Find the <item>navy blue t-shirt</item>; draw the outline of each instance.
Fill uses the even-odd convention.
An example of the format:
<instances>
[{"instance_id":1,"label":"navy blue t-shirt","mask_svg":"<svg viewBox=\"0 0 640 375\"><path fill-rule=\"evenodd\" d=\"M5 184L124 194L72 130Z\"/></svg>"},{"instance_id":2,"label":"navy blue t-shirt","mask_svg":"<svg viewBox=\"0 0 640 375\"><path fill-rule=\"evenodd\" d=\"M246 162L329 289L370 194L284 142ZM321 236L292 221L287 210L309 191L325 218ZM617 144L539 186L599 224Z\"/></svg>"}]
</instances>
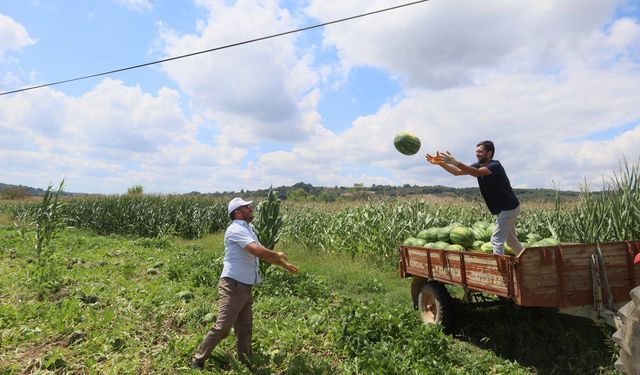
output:
<instances>
[{"instance_id":1,"label":"navy blue t-shirt","mask_svg":"<svg viewBox=\"0 0 640 375\"><path fill-rule=\"evenodd\" d=\"M486 167L491 171L490 175L477 177L478 182L481 193L490 211L493 215L497 215L502 211L516 209L519 205L519 201L513 191L505 171L499 161L495 160L491 160ZM480 163L474 163L472 166L479 169L482 165Z\"/></svg>"}]
</instances>

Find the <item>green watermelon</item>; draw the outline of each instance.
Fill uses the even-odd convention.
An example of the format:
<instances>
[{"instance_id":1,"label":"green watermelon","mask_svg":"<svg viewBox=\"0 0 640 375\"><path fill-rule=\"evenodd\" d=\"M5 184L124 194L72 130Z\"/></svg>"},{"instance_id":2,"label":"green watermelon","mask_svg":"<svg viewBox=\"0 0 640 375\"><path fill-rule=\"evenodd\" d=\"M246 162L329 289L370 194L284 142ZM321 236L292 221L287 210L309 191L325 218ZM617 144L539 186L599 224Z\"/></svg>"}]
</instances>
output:
<instances>
[{"instance_id":1,"label":"green watermelon","mask_svg":"<svg viewBox=\"0 0 640 375\"><path fill-rule=\"evenodd\" d=\"M480 250L481 246L485 243L484 242L480 240L477 240L473 242L472 249L476 250Z\"/></svg>"},{"instance_id":2,"label":"green watermelon","mask_svg":"<svg viewBox=\"0 0 640 375\"><path fill-rule=\"evenodd\" d=\"M462 246L458 244L452 244L448 246L447 245L446 250L463 251L466 249Z\"/></svg>"},{"instance_id":3,"label":"green watermelon","mask_svg":"<svg viewBox=\"0 0 640 375\"><path fill-rule=\"evenodd\" d=\"M450 234L450 238L453 243L460 245L464 248L471 248L475 239L474 235L471 229L461 226L451 229Z\"/></svg>"},{"instance_id":4,"label":"green watermelon","mask_svg":"<svg viewBox=\"0 0 640 375\"><path fill-rule=\"evenodd\" d=\"M426 242L425 240L421 238L418 238L414 240L414 246L416 246L425 247L423 246L427 243Z\"/></svg>"},{"instance_id":5,"label":"green watermelon","mask_svg":"<svg viewBox=\"0 0 640 375\"><path fill-rule=\"evenodd\" d=\"M181 291L177 294L179 298L186 302L191 300L194 298L194 294L190 291L184 290L186 291Z\"/></svg>"},{"instance_id":6,"label":"green watermelon","mask_svg":"<svg viewBox=\"0 0 640 375\"><path fill-rule=\"evenodd\" d=\"M403 245L410 246L414 246L416 238L412 237L408 237L403 243Z\"/></svg>"},{"instance_id":7,"label":"green watermelon","mask_svg":"<svg viewBox=\"0 0 640 375\"><path fill-rule=\"evenodd\" d=\"M397 150L401 153L405 155L413 155L417 153L421 147L421 143L418 137L412 134L404 132L401 132L396 135L394 139L394 145Z\"/></svg>"},{"instance_id":8,"label":"green watermelon","mask_svg":"<svg viewBox=\"0 0 640 375\"><path fill-rule=\"evenodd\" d=\"M438 229L440 228L434 227L430 228L429 227L426 231L426 237L425 239L430 242L434 242L438 241Z\"/></svg>"},{"instance_id":9,"label":"green watermelon","mask_svg":"<svg viewBox=\"0 0 640 375\"><path fill-rule=\"evenodd\" d=\"M487 228L486 227L490 224L485 221L478 221L472 224L472 226L473 228L477 228L482 230Z\"/></svg>"},{"instance_id":10,"label":"green watermelon","mask_svg":"<svg viewBox=\"0 0 640 375\"><path fill-rule=\"evenodd\" d=\"M490 242L486 242L482 244L480 248L481 251L487 253L493 253L493 248L491 243Z\"/></svg>"},{"instance_id":11,"label":"green watermelon","mask_svg":"<svg viewBox=\"0 0 640 375\"><path fill-rule=\"evenodd\" d=\"M437 249L446 249L450 244L447 242L442 241L438 241L434 243L433 244L432 248Z\"/></svg>"},{"instance_id":12,"label":"green watermelon","mask_svg":"<svg viewBox=\"0 0 640 375\"><path fill-rule=\"evenodd\" d=\"M491 239L495 226L495 224L491 224L483 231L483 235L480 239L486 242L489 242Z\"/></svg>"},{"instance_id":13,"label":"green watermelon","mask_svg":"<svg viewBox=\"0 0 640 375\"><path fill-rule=\"evenodd\" d=\"M557 239L549 237L550 238L542 238L544 239L538 241L531 244L531 247L543 247L556 246L560 244L560 243Z\"/></svg>"},{"instance_id":14,"label":"green watermelon","mask_svg":"<svg viewBox=\"0 0 640 375\"><path fill-rule=\"evenodd\" d=\"M426 239L426 232L428 231L424 230L421 230L417 235L416 237L422 239Z\"/></svg>"},{"instance_id":15,"label":"green watermelon","mask_svg":"<svg viewBox=\"0 0 640 375\"><path fill-rule=\"evenodd\" d=\"M471 228L471 230L473 234L475 239L484 242L482 239L485 238L484 229L485 228L481 228L475 226Z\"/></svg>"},{"instance_id":16,"label":"green watermelon","mask_svg":"<svg viewBox=\"0 0 640 375\"><path fill-rule=\"evenodd\" d=\"M529 233L526 237L526 242L531 244L536 242L542 240L542 236L538 235L540 234L533 233Z\"/></svg>"},{"instance_id":17,"label":"green watermelon","mask_svg":"<svg viewBox=\"0 0 640 375\"><path fill-rule=\"evenodd\" d=\"M448 227L441 227L443 228L439 228L437 233L437 237L439 241L450 243L450 228Z\"/></svg>"}]
</instances>

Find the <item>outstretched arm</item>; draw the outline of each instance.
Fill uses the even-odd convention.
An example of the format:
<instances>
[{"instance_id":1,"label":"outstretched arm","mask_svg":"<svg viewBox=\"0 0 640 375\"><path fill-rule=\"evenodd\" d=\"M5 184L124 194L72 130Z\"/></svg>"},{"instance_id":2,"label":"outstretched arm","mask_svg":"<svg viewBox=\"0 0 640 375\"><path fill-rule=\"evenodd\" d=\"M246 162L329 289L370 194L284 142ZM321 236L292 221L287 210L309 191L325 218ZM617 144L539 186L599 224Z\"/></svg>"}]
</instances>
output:
<instances>
[{"instance_id":1,"label":"outstretched arm","mask_svg":"<svg viewBox=\"0 0 640 375\"><path fill-rule=\"evenodd\" d=\"M479 168L474 167L460 162L456 160L452 154L448 151L444 153L437 151L436 156L427 155L427 160L433 164L437 164L441 165L444 169L453 174L457 176L462 175L470 175L475 177L479 177L484 176L491 174L491 172L488 168L483 166Z\"/></svg>"},{"instance_id":2,"label":"outstretched arm","mask_svg":"<svg viewBox=\"0 0 640 375\"><path fill-rule=\"evenodd\" d=\"M427 161L432 164L441 166L445 170L453 175L458 176L467 174L457 167L445 161L444 155L437 151L435 156L428 154L426 156Z\"/></svg>"},{"instance_id":3,"label":"outstretched arm","mask_svg":"<svg viewBox=\"0 0 640 375\"><path fill-rule=\"evenodd\" d=\"M288 259L285 253L281 252L276 252L269 249L255 242L253 242L248 245L245 248L248 252L257 257L269 263L277 265L281 267L294 274L299 272L299 269L295 266L287 262Z\"/></svg>"}]
</instances>

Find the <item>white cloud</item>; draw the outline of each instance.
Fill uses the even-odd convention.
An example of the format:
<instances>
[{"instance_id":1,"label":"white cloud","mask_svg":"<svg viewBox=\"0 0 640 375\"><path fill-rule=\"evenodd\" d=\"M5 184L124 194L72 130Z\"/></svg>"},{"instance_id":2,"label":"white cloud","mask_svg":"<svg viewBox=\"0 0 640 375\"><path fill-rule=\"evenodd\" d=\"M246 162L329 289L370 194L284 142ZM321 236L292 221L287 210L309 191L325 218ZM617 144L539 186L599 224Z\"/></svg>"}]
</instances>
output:
<instances>
[{"instance_id":1,"label":"white cloud","mask_svg":"<svg viewBox=\"0 0 640 375\"><path fill-rule=\"evenodd\" d=\"M347 170L368 171L368 177L363 180L373 183L463 186L475 186L475 179L451 176L439 168L427 165L423 158L427 152L451 150L460 161L475 162L474 149L479 140L492 139L496 144L496 159L503 161L513 185L523 187L549 187L553 181L565 189L578 189L583 180L600 183L603 175L615 170L623 155L633 160L640 156L639 143L640 126L610 139L590 140L591 135L627 124L640 122L640 112L636 104L640 101L640 77L635 70L625 70L624 66L609 70L581 69L566 72L562 77L534 74L494 74L482 85L435 91L417 89L406 91L403 101L382 107L376 114L357 119L351 128L341 133L318 132L318 136L288 152L279 151L261 155L256 170L264 170L266 175L298 176L298 180L314 183L326 182L322 176L345 175ZM422 141L422 148L419 154L409 157L400 155L392 146L393 136L400 131L414 132Z\"/></svg>"},{"instance_id":2,"label":"white cloud","mask_svg":"<svg viewBox=\"0 0 640 375\"><path fill-rule=\"evenodd\" d=\"M515 187L550 187L553 180L561 189L577 189L585 179L596 185L626 157L634 161L640 156L639 66L640 24L636 18L611 19L617 1L500 1L488 3L465 0L434 1L324 28L324 46L336 52L340 60L330 60L331 52L316 55L314 42L295 34L165 63L161 69L179 85L180 91L163 87L149 93L144 86L107 78L83 94L72 96L48 87L0 99L0 159L10 161L3 165L3 182L42 186L66 176L69 191L120 193L133 184L142 183L148 192L218 191L263 188L302 181L324 186L366 184L477 186L473 177L456 178L424 161L424 153L450 149L462 161L473 162L475 143L490 138ZM209 11L208 19L192 21L197 31L189 34L163 26L160 31L162 57L176 56L285 31L311 23L298 19L275 0L196 0ZM363 66L382 69L393 79L401 76L402 91L370 115L358 117L346 130L334 131L326 128L318 108L326 89L348 81L350 68ZM306 14L327 21L402 3L396 0L322 2L311 0ZM0 54L21 49L34 43L22 27L0 16ZM400 131L410 131L422 138L422 151L413 157L402 156L392 147L393 136ZM15 74L6 73L0 78L7 82L17 79ZM344 96L364 103L367 97Z\"/></svg>"},{"instance_id":3,"label":"white cloud","mask_svg":"<svg viewBox=\"0 0 640 375\"><path fill-rule=\"evenodd\" d=\"M153 0L115 0L115 2L128 8L134 10L148 10L153 8Z\"/></svg>"},{"instance_id":4,"label":"white cloud","mask_svg":"<svg viewBox=\"0 0 640 375\"><path fill-rule=\"evenodd\" d=\"M188 118L181 108L180 95L174 90L162 88L154 95L143 92L139 86L126 86L120 81L105 79L92 90L79 97L70 97L52 89L46 88L4 98L0 103L0 147L2 159L11 161L3 165L3 179L18 183L25 181L41 185L66 176L69 189L73 191L107 192L126 191L126 187L136 183L142 183L150 188L159 187L157 191L168 191L182 185L188 192L198 188L189 177L192 170L205 177L215 168L237 164L245 154L245 150L217 145L210 141L197 140L198 123Z\"/></svg>"},{"instance_id":5,"label":"white cloud","mask_svg":"<svg viewBox=\"0 0 640 375\"><path fill-rule=\"evenodd\" d=\"M606 0L586 3L580 0L570 0L558 2L533 0L480 2L464 0L451 0L424 3L325 28L324 45L337 47L339 57L346 68L362 65L374 66L404 78L406 86L440 89L474 82L477 75L502 65L517 70L543 70L556 68L583 38L606 23L614 11L615 0ZM307 9L309 14L323 21L327 21L403 3L398 1L380 0L364 3L360 1L332 2L313 0Z\"/></svg>"},{"instance_id":6,"label":"white cloud","mask_svg":"<svg viewBox=\"0 0 640 375\"><path fill-rule=\"evenodd\" d=\"M295 37L282 37L236 47L164 64L163 68L193 100L195 110L204 113L207 118L215 122L220 131L220 142L229 144L248 143L257 145L260 139L283 141L296 141L308 137L314 126L304 120L316 108L309 108L306 96L317 80L317 74L310 67L312 60L309 55L301 55L296 50ZM240 0L232 4L222 1L200 2L209 8L210 14L206 23L201 23L197 34L179 35L175 31L164 29L161 34L166 46L163 51L166 56L175 56L222 46L293 29L297 24L287 10L278 7L278 2L271 0L260 1Z\"/></svg>"},{"instance_id":7,"label":"white cloud","mask_svg":"<svg viewBox=\"0 0 640 375\"><path fill-rule=\"evenodd\" d=\"M15 51L19 51L24 48L35 43L35 41L28 34L26 28L12 19L12 18L0 13L0 59L2 59L7 51L11 50Z\"/></svg>"}]
</instances>

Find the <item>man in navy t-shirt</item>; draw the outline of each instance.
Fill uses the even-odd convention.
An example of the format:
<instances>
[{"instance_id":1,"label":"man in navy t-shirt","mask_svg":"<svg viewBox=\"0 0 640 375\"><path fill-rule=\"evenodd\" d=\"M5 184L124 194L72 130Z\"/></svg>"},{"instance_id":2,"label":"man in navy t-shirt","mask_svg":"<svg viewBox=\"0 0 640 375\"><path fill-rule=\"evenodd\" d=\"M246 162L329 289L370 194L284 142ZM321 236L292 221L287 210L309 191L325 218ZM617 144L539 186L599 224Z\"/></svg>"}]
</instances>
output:
<instances>
[{"instance_id":1,"label":"man in navy t-shirt","mask_svg":"<svg viewBox=\"0 0 640 375\"><path fill-rule=\"evenodd\" d=\"M520 210L519 201L514 193L504 169L499 161L493 160L495 149L493 141L482 141L476 145L476 153L477 163L467 165L456 160L450 152L442 153L438 151L435 156L427 155L427 161L432 164L439 165L450 173L457 176L466 175L477 177L478 182L481 193L491 213L496 216L496 224L491 239L494 254L503 255L505 242L518 254L523 248L516 235L516 220Z\"/></svg>"}]
</instances>

